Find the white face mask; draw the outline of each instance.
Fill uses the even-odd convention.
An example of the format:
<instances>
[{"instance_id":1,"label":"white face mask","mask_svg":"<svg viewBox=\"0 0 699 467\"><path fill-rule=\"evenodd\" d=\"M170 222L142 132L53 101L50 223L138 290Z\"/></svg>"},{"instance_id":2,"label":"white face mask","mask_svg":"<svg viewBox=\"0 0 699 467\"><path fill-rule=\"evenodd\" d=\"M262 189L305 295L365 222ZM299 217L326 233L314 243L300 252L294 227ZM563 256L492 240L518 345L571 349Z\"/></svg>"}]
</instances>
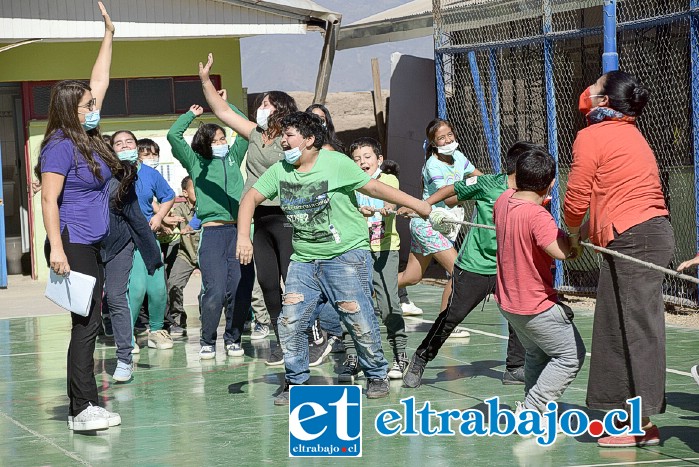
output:
<instances>
[{"instance_id":1,"label":"white face mask","mask_svg":"<svg viewBox=\"0 0 699 467\"><path fill-rule=\"evenodd\" d=\"M458 146L458 142L454 141L453 142L437 148L438 153L444 155L450 156L453 155L456 150Z\"/></svg>"},{"instance_id":2,"label":"white face mask","mask_svg":"<svg viewBox=\"0 0 699 467\"><path fill-rule=\"evenodd\" d=\"M159 160L157 159L147 159L142 161L143 164L153 168L155 169L156 168L159 166Z\"/></svg>"},{"instance_id":3,"label":"white face mask","mask_svg":"<svg viewBox=\"0 0 699 467\"><path fill-rule=\"evenodd\" d=\"M266 130L268 126L268 119L271 114L271 110L267 109L258 109L256 115L256 123L261 127Z\"/></svg>"}]
</instances>

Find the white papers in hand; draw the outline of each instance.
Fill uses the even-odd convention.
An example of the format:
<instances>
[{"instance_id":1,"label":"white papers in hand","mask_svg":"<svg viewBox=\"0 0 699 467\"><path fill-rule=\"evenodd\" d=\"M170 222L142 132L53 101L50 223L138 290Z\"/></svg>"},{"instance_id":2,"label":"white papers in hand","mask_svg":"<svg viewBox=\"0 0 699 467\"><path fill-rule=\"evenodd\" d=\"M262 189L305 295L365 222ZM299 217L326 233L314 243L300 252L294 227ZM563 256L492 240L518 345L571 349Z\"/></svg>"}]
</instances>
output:
<instances>
[{"instance_id":1,"label":"white papers in hand","mask_svg":"<svg viewBox=\"0 0 699 467\"><path fill-rule=\"evenodd\" d=\"M71 270L67 276L62 276L57 274L51 269L49 280L46 287L45 296L59 306L81 316L87 316L89 312L94 288L97 278Z\"/></svg>"}]
</instances>

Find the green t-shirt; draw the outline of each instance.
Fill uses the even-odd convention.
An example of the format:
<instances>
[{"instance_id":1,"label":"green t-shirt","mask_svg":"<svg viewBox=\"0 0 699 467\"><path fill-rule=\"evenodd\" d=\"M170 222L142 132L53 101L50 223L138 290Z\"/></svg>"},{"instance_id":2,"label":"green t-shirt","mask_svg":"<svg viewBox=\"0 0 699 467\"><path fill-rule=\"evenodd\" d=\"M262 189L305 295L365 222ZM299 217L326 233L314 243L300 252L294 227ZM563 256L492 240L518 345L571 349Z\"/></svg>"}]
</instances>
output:
<instances>
[{"instance_id":1,"label":"green t-shirt","mask_svg":"<svg viewBox=\"0 0 699 467\"><path fill-rule=\"evenodd\" d=\"M507 175L503 174L474 176L461 181L454 182L454 187L459 201L472 200L476 201L475 205L476 211L475 223L494 226L493 209L495 202L502 193L507 190ZM476 227L469 230L466 240L462 244L455 263L459 268L473 273L485 275L496 275L496 251L497 247L495 231Z\"/></svg>"},{"instance_id":2,"label":"green t-shirt","mask_svg":"<svg viewBox=\"0 0 699 467\"><path fill-rule=\"evenodd\" d=\"M309 172L299 172L294 166L283 161L274 164L260 177L253 187L268 199L280 198L280 206L294 229L292 240L294 252L291 257L292 261L303 262L334 258L348 251L356 249L369 249L366 220L359 211L354 191L366 185L372 178L344 154L321 149L315 165Z\"/></svg>"}]
</instances>

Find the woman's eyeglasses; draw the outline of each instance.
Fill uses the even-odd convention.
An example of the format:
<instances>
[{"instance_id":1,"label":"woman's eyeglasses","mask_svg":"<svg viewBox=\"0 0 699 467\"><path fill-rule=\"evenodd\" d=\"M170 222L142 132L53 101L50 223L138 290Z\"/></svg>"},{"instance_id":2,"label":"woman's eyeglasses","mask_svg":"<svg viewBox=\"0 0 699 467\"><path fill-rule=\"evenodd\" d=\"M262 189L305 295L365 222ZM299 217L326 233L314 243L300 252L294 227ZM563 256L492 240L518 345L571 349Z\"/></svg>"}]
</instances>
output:
<instances>
[{"instance_id":1,"label":"woman's eyeglasses","mask_svg":"<svg viewBox=\"0 0 699 467\"><path fill-rule=\"evenodd\" d=\"M96 104L96 98L92 98L88 103L83 105L79 105L78 108L85 108L86 110L91 111L95 108Z\"/></svg>"}]
</instances>

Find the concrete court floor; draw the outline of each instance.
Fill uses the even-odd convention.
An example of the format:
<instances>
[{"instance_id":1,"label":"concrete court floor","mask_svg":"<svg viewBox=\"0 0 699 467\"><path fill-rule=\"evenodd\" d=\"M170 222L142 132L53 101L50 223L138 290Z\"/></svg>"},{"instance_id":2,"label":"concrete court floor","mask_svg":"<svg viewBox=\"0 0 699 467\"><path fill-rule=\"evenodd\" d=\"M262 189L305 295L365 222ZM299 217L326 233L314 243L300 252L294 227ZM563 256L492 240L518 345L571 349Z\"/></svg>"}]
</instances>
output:
<instances>
[{"instance_id":1,"label":"concrete court floor","mask_svg":"<svg viewBox=\"0 0 699 467\"><path fill-rule=\"evenodd\" d=\"M399 399L414 395L419 406L428 399L436 410L484 408L483 400L498 395L504 408L522 399L522 386L501 386L507 328L492 300L475 310L464 323L472 337L447 342L436 360L428 366L420 389L402 388L400 382L392 382L390 398L363 401L363 458L349 460L288 458L288 409L271 404L283 378L283 369L266 367L263 360L269 355L271 339L253 342L244 337L245 358L227 358L220 343L215 361L199 361L197 307L188 306L191 322L189 337L176 341L174 349L165 351L144 348L139 356L134 380L126 384L114 384L110 376L116 364L113 343L99 341L95 352L97 381L102 404L122 415L122 426L88 435L73 434L66 428L67 400L65 393L66 350L69 337L69 319L42 297L40 285L11 277L10 289L0 291L0 465L24 466L65 465L243 465L371 465L386 464L436 467L444 465L494 466L699 465L699 388L689 373L690 366L699 362L699 330L667 326L667 413L653 418L661 430L662 443L659 447L606 450L597 447L592 437L564 438L545 449L522 437L464 437L458 434L452 437L382 437L374 430L373 419L383 409L403 410ZM411 298L426 311L421 319L407 318L411 354L436 316L442 289L422 285L411 288ZM561 399L565 408L584 408L588 363ZM344 357L336 355L311 371L312 384L332 384ZM589 350L592 318L590 311L576 310L576 323ZM197 277L187 286L186 303L196 303Z\"/></svg>"}]
</instances>

